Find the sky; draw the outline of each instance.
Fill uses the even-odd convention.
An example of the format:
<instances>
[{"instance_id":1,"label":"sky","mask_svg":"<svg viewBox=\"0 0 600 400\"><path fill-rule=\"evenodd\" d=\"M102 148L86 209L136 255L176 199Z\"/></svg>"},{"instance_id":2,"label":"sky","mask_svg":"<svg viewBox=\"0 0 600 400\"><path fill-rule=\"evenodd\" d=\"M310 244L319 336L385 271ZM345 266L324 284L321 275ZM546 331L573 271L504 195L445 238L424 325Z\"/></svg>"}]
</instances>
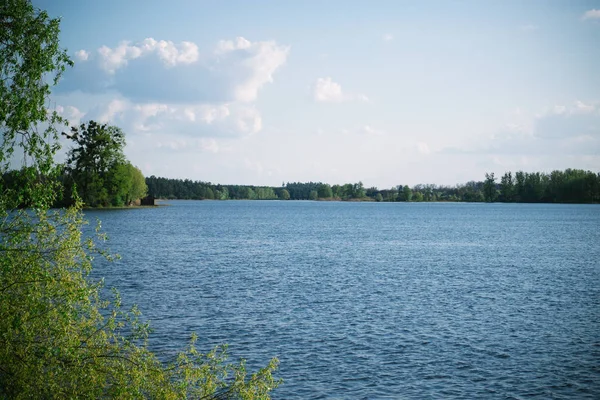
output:
<instances>
[{"instance_id":1,"label":"sky","mask_svg":"<svg viewBox=\"0 0 600 400\"><path fill-rule=\"evenodd\" d=\"M484 179L485 172L534 171L575 168L600 172L600 1L233 1L82 1L34 0L34 5L61 19L61 43L75 63L52 93L51 105L73 124L94 120L116 125L126 133L125 156L145 174L229 184L273 185L296 181L317 181L337 184L361 181L368 187L388 188L397 185L424 183L451 185Z\"/></svg>"}]
</instances>

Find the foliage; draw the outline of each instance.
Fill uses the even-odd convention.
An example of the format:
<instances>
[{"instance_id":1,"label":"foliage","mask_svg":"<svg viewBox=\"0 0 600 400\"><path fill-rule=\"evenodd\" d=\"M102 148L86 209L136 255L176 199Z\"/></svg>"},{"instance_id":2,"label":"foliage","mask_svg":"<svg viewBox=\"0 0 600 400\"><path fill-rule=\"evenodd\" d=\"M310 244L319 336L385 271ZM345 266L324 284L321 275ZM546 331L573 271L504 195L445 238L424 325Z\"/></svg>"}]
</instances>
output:
<instances>
[{"instance_id":1,"label":"foliage","mask_svg":"<svg viewBox=\"0 0 600 400\"><path fill-rule=\"evenodd\" d=\"M483 195L486 202L494 202L497 197L497 192L495 180L494 173L488 174L487 172L485 175L485 180L483 190Z\"/></svg>"},{"instance_id":2,"label":"foliage","mask_svg":"<svg viewBox=\"0 0 600 400\"><path fill-rule=\"evenodd\" d=\"M297 182L289 183L277 188L235 185L215 185L209 182L161 178L153 176L146 178L150 194L158 198L203 199L212 198L213 190L217 199L270 199L297 200L320 199L355 200L371 200L388 202L401 201L448 201L477 202L490 201L513 202L544 202L559 203L563 202L600 203L600 175L589 171L568 169L564 171L554 171L549 174L540 173L510 172L505 173L497 185L494 174L486 174L486 180L478 182L473 181L451 187L428 184L419 184L412 187L405 185L398 185L390 189L364 188L362 182L331 185L318 182ZM221 194L228 193L228 197Z\"/></svg>"},{"instance_id":3,"label":"foliage","mask_svg":"<svg viewBox=\"0 0 600 400\"><path fill-rule=\"evenodd\" d=\"M84 222L80 209L82 204L75 192L73 208L50 210L49 206L56 200L59 188L58 169L53 167L53 153L57 148L55 123L62 121L54 114L47 114L44 105L50 88L45 79L48 72L57 78L70 61L58 46L58 21L49 19L46 13L35 9L27 1L9 0L0 4L0 65L2 76L0 122L2 137L0 147L0 398L162 398L166 399L209 398L266 399L279 382L271 376L278 362L274 358L266 367L248 377L244 363L227 364L225 348L219 347L204 355L198 351L193 337L188 348L171 361L159 360L147 347L148 325L140 321L140 312L134 307L130 312L121 310L118 292L110 302L101 297L101 282L94 282L88 277L95 256L105 255L95 247L93 238L84 238L81 229ZM18 145L30 164L15 172L8 172L10 157ZM133 167L118 163L133 176L131 186L140 193L142 180ZM50 127L40 132L35 128L41 123Z\"/></svg>"},{"instance_id":4,"label":"foliage","mask_svg":"<svg viewBox=\"0 0 600 400\"><path fill-rule=\"evenodd\" d=\"M318 190L318 198L328 199L333 197L333 193L330 185L328 184L320 184Z\"/></svg>"},{"instance_id":5,"label":"foliage","mask_svg":"<svg viewBox=\"0 0 600 400\"><path fill-rule=\"evenodd\" d=\"M87 125L82 124L78 127L72 127L70 135L64 134L74 142L75 146L70 149L66 165L66 183L75 186L79 196L87 206L116 206L129 205L134 201L145 196L147 189L142 172L127 161L123 151L125 144L125 134L117 127L98 123L90 120Z\"/></svg>"},{"instance_id":6,"label":"foliage","mask_svg":"<svg viewBox=\"0 0 600 400\"><path fill-rule=\"evenodd\" d=\"M91 239L83 240L80 227L83 222L81 213L75 207L65 210L30 212L21 209L2 226L0 294L0 397L19 398L128 398L139 397L162 398L201 398L225 392L236 398L265 398L278 383L271 375L277 364L276 359L253 376L247 377L244 365L227 364L225 348L219 348L202 355L194 345L195 337L188 349L165 365L147 347L148 325L140 322L137 307L128 312L121 311L118 293L111 303L100 298L101 283L91 283L87 275L91 269L93 257L97 252Z\"/></svg>"},{"instance_id":7,"label":"foliage","mask_svg":"<svg viewBox=\"0 0 600 400\"><path fill-rule=\"evenodd\" d=\"M67 66L73 65L65 51L58 46L59 20L50 18L46 12L35 9L27 0L5 0L0 3L0 131L2 135L2 142L0 146L0 168L5 171L16 148L21 148L25 160L36 163L43 173L50 172L54 153L57 149L57 143L53 139L57 139L57 131L54 124L61 120L56 112L49 114L46 107L46 103L52 83L56 84ZM48 122L45 127L38 125Z\"/></svg>"},{"instance_id":8,"label":"foliage","mask_svg":"<svg viewBox=\"0 0 600 400\"><path fill-rule=\"evenodd\" d=\"M411 201L412 197L412 192L409 186L404 186L402 191L403 201Z\"/></svg>"},{"instance_id":9,"label":"foliage","mask_svg":"<svg viewBox=\"0 0 600 400\"><path fill-rule=\"evenodd\" d=\"M278 197L282 200L289 200L290 198L290 194L288 190L286 189L281 189L280 194Z\"/></svg>"},{"instance_id":10,"label":"foliage","mask_svg":"<svg viewBox=\"0 0 600 400\"><path fill-rule=\"evenodd\" d=\"M511 172L507 172L502 176L500 184L500 201L505 202L510 202L514 201L514 184L512 174Z\"/></svg>"}]
</instances>

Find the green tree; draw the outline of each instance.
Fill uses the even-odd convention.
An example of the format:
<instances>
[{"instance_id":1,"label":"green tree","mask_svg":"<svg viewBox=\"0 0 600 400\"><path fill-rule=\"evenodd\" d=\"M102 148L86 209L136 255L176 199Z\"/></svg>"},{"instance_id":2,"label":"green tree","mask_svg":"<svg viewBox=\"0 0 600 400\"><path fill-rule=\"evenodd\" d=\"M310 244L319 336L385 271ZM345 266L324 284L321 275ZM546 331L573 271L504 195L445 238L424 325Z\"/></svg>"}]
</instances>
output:
<instances>
[{"instance_id":1,"label":"green tree","mask_svg":"<svg viewBox=\"0 0 600 400\"><path fill-rule=\"evenodd\" d=\"M89 121L87 125L82 123L79 127L72 127L70 135L64 134L76 144L69 150L66 166L67 170L73 182L76 186L79 195L85 204L89 206L108 205L116 203L122 203L124 199L114 200L125 193L131 185L129 178L132 172L125 166L126 160L123 151L125 144L125 136L120 128L103 124L99 124L94 121Z\"/></svg>"},{"instance_id":2,"label":"green tree","mask_svg":"<svg viewBox=\"0 0 600 400\"><path fill-rule=\"evenodd\" d=\"M320 198L324 198L328 199L334 196L330 185L328 184L320 184L318 188L318 197Z\"/></svg>"},{"instance_id":3,"label":"green tree","mask_svg":"<svg viewBox=\"0 0 600 400\"><path fill-rule=\"evenodd\" d=\"M402 201L410 202L412 199L412 192L409 186L407 185L405 185L402 190Z\"/></svg>"},{"instance_id":4,"label":"green tree","mask_svg":"<svg viewBox=\"0 0 600 400\"><path fill-rule=\"evenodd\" d=\"M360 180L359 182L353 185L352 186L352 197L355 198L362 198L366 197L366 192L363 184Z\"/></svg>"},{"instance_id":5,"label":"green tree","mask_svg":"<svg viewBox=\"0 0 600 400\"><path fill-rule=\"evenodd\" d=\"M105 183L108 187L108 193L110 193L110 200L112 205L116 206L129 205L138 200L146 196L147 192L147 188L144 177L140 170L128 162L120 164L116 164L107 172Z\"/></svg>"},{"instance_id":6,"label":"green tree","mask_svg":"<svg viewBox=\"0 0 600 400\"><path fill-rule=\"evenodd\" d=\"M333 197L338 198L342 198L343 196L343 190L342 186L336 184L332 186L332 193Z\"/></svg>"},{"instance_id":7,"label":"green tree","mask_svg":"<svg viewBox=\"0 0 600 400\"><path fill-rule=\"evenodd\" d=\"M110 302L101 297L101 285L88 277L94 255L101 255L91 239L83 239L80 227L84 222L78 201L70 209L52 210L48 208L57 196L57 181L52 180L54 151L57 147L54 122L60 122L56 115L48 116L44 106L49 90L45 74L60 73L70 62L58 45L58 22L23 0L5 0L0 6L0 69L2 86L0 125L3 139L0 143L1 176L0 187L0 398L159 398L163 399L232 397L241 399L268 398L270 391L279 384L271 375L278 361L273 360L263 369L248 377L243 363L238 365L228 364L222 347L202 355L195 346L193 337L189 347L170 362L161 362L147 347L148 326L140 321L137 308L127 312L121 310L118 294ZM25 169L18 188L5 187L4 177L10 156L20 141L24 157L31 165ZM40 122L52 126L43 132L35 129ZM16 209L25 197L30 210Z\"/></svg>"},{"instance_id":8,"label":"green tree","mask_svg":"<svg viewBox=\"0 0 600 400\"><path fill-rule=\"evenodd\" d=\"M512 176L512 172L507 172L501 177L500 187L500 191L501 201L506 202L510 202L514 201L514 185Z\"/></svg>"},{"instance_id":9,"label":"green tree","mask_svg":"<svg viewBox=\"0 0 600 400\"><path fill-rule=\"evenodd\" d=\"M223 188L222 186L220 191L219 189L219 193L218 197L215 192L215 198L221 200L228 200L229 198L229 192L228 188L224 186Z\"/></svg>"},{"instance_id":10,"label":"green tree","mask_svg":"<svg viewBox=\"0 0 600 400\"><path fill-rule=\"evenodd\" d=\"M318 200L318 192L315 190L311 190L309 194L309 200Z\"/></svg>"},{"instance_id":11,"label":"green tree","mask_svg":"<svg viewBox=\"0 0 600 400\"><path fill-rule=\"evenodd\" d=\"M515 174L515 183L514 187L515 193L515 197L514 197L516 202L521 202L525 201L526 197L525 188L525 184L526 174L522 171L517 171Z\"/></svg>"},{"instance_id":12,"label":"green tree","mask_svg":"<svg viewBox=\"0 0 600 400\"><path fill-rule=\"evenodd\" d=\"M210 200L214 199L214 194L213 190L209 187L206 187L204 193L203 198L206 199Z\"/></svg>"},{"instance_id":13,"label":"green tree","mask_svg":"<svg viewBox=\"0 0 600 400\"><path fill-rule=\"evenodd\" d=\"M290 194L288 190L286 189L281 189L279 196L280 199L283 200L289 200L290 198Z\"/></svg>"},{"instance_id":14,"label":"green tree","mask_svg":"<svg viewBox=\"0 0 600 400\"><path fill-rule=\"evenodd\" d=\"M487 172L485 175L486 178L484 184L483 191L483 195L486 202L494 202L497 198L497 192L495 180L494 173L489 174Z\"/></svg>"},{"instance_id":15,"label":"green tree","mask_svg":"<svg viewBox=\"0 0 600 400\"><path fill-rule=\"evenodd\" d=\"M5 170L15 149L20 147L25 159L36 164L41 172L48 173L53 163L53 154L58 148L56 123L62 121L56 111L48 115L46 107L52 84L56 84L67 67L73 64L65 51L58 46L59 27L60 21L56 19L51 19L46 12L36 9L27 0L3 0L0 5L0 127L2 137L0 148L0 167ZM43 123L47 126L33 134L31 130Z\"/></svg>"}]
</instances>

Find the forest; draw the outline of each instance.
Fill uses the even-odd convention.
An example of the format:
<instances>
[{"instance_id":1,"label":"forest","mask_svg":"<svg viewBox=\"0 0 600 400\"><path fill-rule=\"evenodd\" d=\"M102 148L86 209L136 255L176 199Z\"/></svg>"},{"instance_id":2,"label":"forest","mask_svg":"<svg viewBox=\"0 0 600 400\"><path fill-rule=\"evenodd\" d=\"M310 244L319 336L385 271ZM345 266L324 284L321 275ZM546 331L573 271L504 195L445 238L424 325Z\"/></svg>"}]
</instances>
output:
<instances>
[{"instance_id":1,"label":"forest","mask_svg":"<svg viewBox=\"0 0 600 400\"><path fill-rule=\"evenodd\" d=\"M169 199L222 200L239 200L243 199L258 200L332 200L355 201L404 202L504 202L527 203L600 203L600 173L576 169L567 169L563 171L555 170L550 173L536 172L507 172L498 180L493 173L485 175L484 181L473 181L454 186L445 186L432 184L404 185L398 185L389 189L365 188L362 182L331 185L319 182L287 182L278 187L243 185L224 185L186 179L173 179L151 176L146 178L148 194L156 198Z\"/></svg>"}]
</instances>

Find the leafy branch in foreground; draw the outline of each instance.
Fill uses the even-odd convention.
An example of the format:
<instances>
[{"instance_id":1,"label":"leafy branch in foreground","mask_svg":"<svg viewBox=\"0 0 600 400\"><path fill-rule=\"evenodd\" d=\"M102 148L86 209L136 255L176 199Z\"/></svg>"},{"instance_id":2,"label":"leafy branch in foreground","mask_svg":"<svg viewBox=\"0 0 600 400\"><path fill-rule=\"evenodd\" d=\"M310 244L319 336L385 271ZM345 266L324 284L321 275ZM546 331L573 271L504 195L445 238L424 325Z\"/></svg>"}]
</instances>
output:
<instances>
[{"instance_id":1,"label":"leafy branch in foreground","mask_svg":"<svg viewBox=\"0 0 600 400\"><path fill-rule=\"evenodd\" d=\"M84 240L81 233L82 215L76 207L66 210L15 211L12 216L4 213L2 220L11 224L11 234L2 236L0 247L0 356L0 397L19 398L39 397L46 398L100 397L203 398L268 398L268 393L280 383L270 375L277 368L277 360L273 360L263 369L248 378L243 361L240 365L228 364L225 348L219 347L206 354L197 351L194 336L189 346L171 363L161 362L147 347L148 325L140 321L140 311L135 307L128 312L122 311L120 299L116 292L113 301L103 300L100 295L101 283L93 283L87 278L92 267L91 258L98 252L92 239Z\"/></svg>"}]
</instances>

